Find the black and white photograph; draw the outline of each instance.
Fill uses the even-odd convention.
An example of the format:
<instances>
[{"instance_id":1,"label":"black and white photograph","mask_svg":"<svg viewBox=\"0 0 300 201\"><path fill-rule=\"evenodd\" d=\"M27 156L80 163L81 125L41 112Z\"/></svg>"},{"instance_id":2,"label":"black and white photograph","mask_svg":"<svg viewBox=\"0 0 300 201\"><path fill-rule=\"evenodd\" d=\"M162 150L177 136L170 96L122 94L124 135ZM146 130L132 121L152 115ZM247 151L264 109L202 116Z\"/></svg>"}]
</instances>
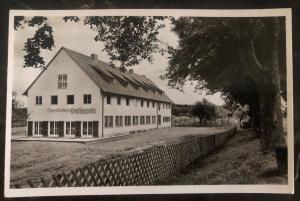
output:
<instances>
[{"instance_id":1,"label":"black and white photograph","mask_svg":"<svg viewBox=\"0 0 300 201\"><path fill-rule=\"evenodd\" d=\"M78 10L59 11L10 10L7 100L5 174L5 196L10 197L33 196L162 193L244 192L265 193L292 193L294 172L293 155L292 58L291 9L265 9L259 10Z\"/></svg>"}]
</instances>

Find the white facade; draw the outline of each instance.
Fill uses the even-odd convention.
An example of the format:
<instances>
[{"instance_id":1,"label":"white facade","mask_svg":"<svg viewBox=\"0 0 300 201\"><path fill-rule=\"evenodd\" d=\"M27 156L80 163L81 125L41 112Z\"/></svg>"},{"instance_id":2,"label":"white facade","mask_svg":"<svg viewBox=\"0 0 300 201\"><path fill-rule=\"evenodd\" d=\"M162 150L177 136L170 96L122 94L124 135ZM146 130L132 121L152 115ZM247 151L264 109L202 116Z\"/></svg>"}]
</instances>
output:
<instances>
[{"instance_id":1,"label":"white facade","mask_svg":"<svg viewBox=\"0 0 300 201\"><path fill-rule=\"evenodd\" d=\"M126 97L120 97L121 101L119 105L117 101L118 96L111 96L111 103L107 105L107 96L105 96L103 101L104 105L104 116L114 116L114 123L113 127L106 127L104 122L104 137L111 136L117 134L126 133L134 131L140 131L159 128L171 127L171 121L167 122L168 121L163 121L163 117L171 117L171 108L170 104L137 98L130 97L128 106L126 102ZM117 126L115 122L115 116L123 116L123 126ZM131 121L130 125L125 125L125 116L130 116ZM138 116L138 122L135 126L134 123L133 116ZM144 118L144 123L141 123L141 117ZM148 117L150 117L150 121L146 121ZM160 125L158 118L161 118ZM159 109L158 104L161 104ZM142 104L142 100L143 102L143 107Z\"/></svg>"},{"instance_id":2,"label":"white facade","mask_svg":"<svg viewBox=\"0 0 300 201\"><path fill-rule=\"evenodd\" d=\"M171 126L171 103L164 102L142 98L125 96L122 95L102 93L99 87L79 66L62 48L27 91L28 101L28 111L29 115L28 122L28 136L67 137L109 137L120 134L135 131L153 129ZM59 80L61 75L66 75L66 88L59 87ZM73 95L75 102L70 101L71 105L67 103L67 95ZM133 126L133 116L138 116L138 124ZM84 95L92 98L84 103ZM52 96L57 96L57 101L51 100ZM110 96L110 103L106 100ZM161 117L161 123L157 120ZM128 121L130 115L130 125ZM143 100L143 106L140 104Z\"/></svg>"}]
</instances>

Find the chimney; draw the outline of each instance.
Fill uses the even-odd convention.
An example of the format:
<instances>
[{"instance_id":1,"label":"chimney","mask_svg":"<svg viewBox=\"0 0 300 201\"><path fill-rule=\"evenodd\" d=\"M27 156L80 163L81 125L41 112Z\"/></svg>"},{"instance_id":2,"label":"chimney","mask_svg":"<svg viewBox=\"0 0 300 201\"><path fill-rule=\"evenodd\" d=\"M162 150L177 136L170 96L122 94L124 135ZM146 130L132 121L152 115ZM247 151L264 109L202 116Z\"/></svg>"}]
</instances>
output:
<instances>
[{"instance_id":1,"label":"chimney","mask_svg":"<svg viewBox=\"0 0 300 201\"><path fill-rule=\"evenodd\" d=\"M129 69L129 72L132 73L135 71L133 69Z\"/></svg>"},{"instance_id":2,"label":"chimney","mask_svg":"<svg viewBox=\"0 0 300 201\"><path fill-rule=\"evenodd\" d=\"M91 54L91 59L92 57L93 61L98 61L98 55L96 54Z\"/></svg>"}]
</instances>

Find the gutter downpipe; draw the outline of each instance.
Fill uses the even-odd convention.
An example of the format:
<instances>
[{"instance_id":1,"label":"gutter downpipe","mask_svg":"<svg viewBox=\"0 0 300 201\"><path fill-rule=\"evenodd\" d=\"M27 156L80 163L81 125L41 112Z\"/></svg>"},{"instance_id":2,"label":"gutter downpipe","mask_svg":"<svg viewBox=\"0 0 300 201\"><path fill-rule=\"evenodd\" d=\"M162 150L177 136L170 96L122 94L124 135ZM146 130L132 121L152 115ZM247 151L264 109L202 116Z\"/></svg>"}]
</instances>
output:
<instances>
[{"instance_id":1,"label":"gutter downpipe","mask_svg":"<svg viewBox=\"0 0 300 201\"><path fill-rule=\"evenodd\" d=\"M102 140L104 137L104 99L105 95L103 95L102 98Z\"/></svg>"},{"instance_id":2,"label":"gutter downpipe","mask_svg":"<svg viewBox=\"0 0 300 201\"><path fill-rule=\"evenodd\" d=\"M170 118L171 124L171 129L173 127L172 118L172 103L170 103L170 108L171 112L170 110L171 114L171 120Z\"/></svg>"},{"instance_id":3,"label":"gutter downpipe","mask_svg":"<svg viewBox=\"0 0 300 201\"><path fill-rule=\"evenodd\" d=\"M157 128L158 130L158 105L159 103L157 101L156 108L156 115L157 113L156 118L156 122Z\"/></svg>"}]
</instances>

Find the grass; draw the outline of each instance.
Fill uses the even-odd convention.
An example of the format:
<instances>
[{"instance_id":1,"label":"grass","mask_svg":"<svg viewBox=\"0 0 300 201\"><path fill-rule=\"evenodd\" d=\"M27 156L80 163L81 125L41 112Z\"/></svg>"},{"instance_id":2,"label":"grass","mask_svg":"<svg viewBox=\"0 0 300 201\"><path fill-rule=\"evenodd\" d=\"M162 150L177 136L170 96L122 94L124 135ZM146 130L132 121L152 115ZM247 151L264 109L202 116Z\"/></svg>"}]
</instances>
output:
<instances>
[{"instance_id":1,"label":"grass","mask_svg":"<svg viewBox=\"0 0 300 201\"><path fill-rule=\"evenodd\" d=\"M11 167L10 171L11 175L11 185L17 184L24 185L28 179L35 181L40 179L40 177L51 177L51 175L69 171L85 165L89 163L94 162L107 157L112 157L117 155L121 155L126 152L139 151L139 150L148 148L157 144L170 143L179 140L183 137L191 135L208 135L224 131L229 129L225 127L211 128L182 128L172 127L174 128L159 129L151 130L131 135L121 139L108 141L98 141L87 144L68 142L54 142L32 141L12 141L11 146Z\"/></svg>"},{"instance_id":2,"label":"grass","mask_svg":"<svg viewBox=\"0 0 300 201\"><path fill-rule=\"evenodd\" d=\"M201 160L196 161L181 172L182 174L170 177L159 184L164 185L195 185L208 184L206 185L215 184L287 184L287 175L280 175L277 171L275 153L264 154L260 149L260 144L259 139L255 138L255 134L251 131L245 130L240 132L220 149L216 152Z\"/></svg>"},{"instance_id":3,"label":"grass","mask_svg":"<svg viewBox=\"0 0 300 201\"><path fill-rule=\"evenodd\" d=\"M198 118L183 116L173 116L172 122L174 126L183 127L199 127L199 122L200 122Z\"/></svg>"}]
</instances>

